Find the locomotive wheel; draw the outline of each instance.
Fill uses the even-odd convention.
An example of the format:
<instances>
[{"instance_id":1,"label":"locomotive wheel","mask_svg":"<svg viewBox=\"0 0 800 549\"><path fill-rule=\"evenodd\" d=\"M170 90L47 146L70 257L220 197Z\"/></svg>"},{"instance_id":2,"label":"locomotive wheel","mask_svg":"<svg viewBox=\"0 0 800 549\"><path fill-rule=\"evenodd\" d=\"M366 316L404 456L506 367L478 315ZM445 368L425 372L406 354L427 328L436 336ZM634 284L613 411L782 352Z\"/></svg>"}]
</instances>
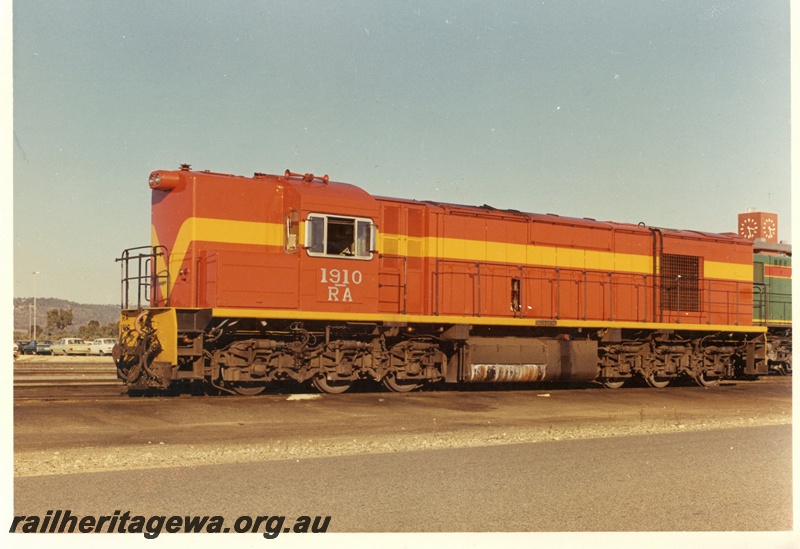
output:
<instances>
[{"instance_id":1,"label":"locomotive wheel","mask_svg":"<svg viewBox=\"0 0 800 549\"><path fill-rule=\"evenodd\" d=\"M408 380L398 380L395 374L390 373L383 378L381 382L384 387L393 392L404 393L413 391L421 386L421 383Z\"/></svg>"},{"instance_id":2,"label":"locomotive wheel","mask_svg":"<svg viewBox=\"0 0 800 549\"><path fill-rule=\"evenodd\" d=\"M626 379L614 378L605 378L602 380L602 384L605 388L614 389L618 389L622 387L625 383Z\"/></svg>"},{"instance_id":3,"label":"locomotive wheel","mask_svg":"<svg viewBox=\"0 0 800 549\"><path fill-rule=\"evenodd\" d=\"M706 377L703 373L699 373L694 379L697 384L703 387L708 387L719 386L721 379L718 377Z\"/></svg>"},{"instance_id":4,"label":"locomotive wheel","mask_svg":"<svg viewBox=\"0 0 800 549\"><path fill-rule=\"evenodd\" d=\"M351 386L352 382L349 380L328 380L326 376L322 375L317 375L311 381L313 386L322 393L333 394L340 394L346 392Z\"/></svg>"},{"instance_id":5,"label":"locomotive wheel","mask_svg":"<svg viewBox=\"0 0 800 549\"><path fill-rule=\"evenodd\" d=\"M266 388L265 384L261 383L247 382L228 383L229 388L236 393L243 396L253 396L262 393Z\"/></svg>"},{"instance_id":6,"label":"locomotive wheel","mask_svg":"<svg viewBox=\"0 0 800 549\"><path fill-rule=\"evenodd\" d=\"M656 377L655 372L646 377L646 382L650 387L659 388L664 388L668 386L670 382L670 378Z\"/></svg>"}]
</instances>

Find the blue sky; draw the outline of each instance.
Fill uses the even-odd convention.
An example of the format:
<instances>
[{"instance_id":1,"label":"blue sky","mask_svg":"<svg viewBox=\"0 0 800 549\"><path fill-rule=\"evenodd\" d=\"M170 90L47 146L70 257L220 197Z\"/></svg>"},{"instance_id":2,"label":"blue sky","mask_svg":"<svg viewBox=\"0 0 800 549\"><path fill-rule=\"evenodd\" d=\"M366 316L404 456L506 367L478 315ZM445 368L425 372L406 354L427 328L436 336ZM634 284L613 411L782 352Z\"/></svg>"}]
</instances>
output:
<instances>
[{"instance_id":1,"label":"blue sky","mask_svg":"<svg viewBox=\"0 0 800 549\"><path fill-rule=\"evenodd\" d=\"M790 240L790 78L789 3L785 1L673 1L473 2L265 1L261 2L69 0L13 3L13 199L14 297L31 297L35 270L37 295L91 303L119 302L119 270L114 260L124 248L149 244L149 172L189 162L194 168L239 174L297 172L328 173L333 180L358 184L373 194L471 204L715 232L736 231L736 215L748 208L779 213L781 239Z\"/></svg>"}]
</instances>

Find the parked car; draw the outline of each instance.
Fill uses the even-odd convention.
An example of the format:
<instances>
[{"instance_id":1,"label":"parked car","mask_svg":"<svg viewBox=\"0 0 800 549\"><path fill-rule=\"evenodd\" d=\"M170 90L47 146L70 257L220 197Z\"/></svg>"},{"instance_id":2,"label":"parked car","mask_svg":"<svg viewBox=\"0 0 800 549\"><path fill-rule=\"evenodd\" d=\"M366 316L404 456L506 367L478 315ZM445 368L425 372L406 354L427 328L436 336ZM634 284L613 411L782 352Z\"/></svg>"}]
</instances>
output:
<instances>
[{"instance_id":1,"label":"parked car","mask_svg":"<svg viewBox=\"0 0 800 549\"><path fill-rule=\"evenodd\" d=\"M112 338L100 338L96 339L89 344L89 355L98 355L100 356L111 355L114 346L117 342L117 340Z\"/></svg>"},{"instance_id":2,"label":"parked car","mask_svg":"<svg viewBox=\"0 0 800 549\"><path fill-rule=\"evenodd\" d=\"M51 354L52 341L48 340L32 340L25 345L22 349L22 354L29 355L47 355Z\"/></svg>"},{"instance_id":3,"label":"parked car","mask_svg":"<svg viewBox=\"0 0 800 549\"><path fill-rule=\"evenodd\" d=\"M13 355L14 359L15 359L19 356L20 352L19 346L17 342L14 342L13 345Z\"/></svg>"},{"instance_id":4,"label":"parked car","mask_svg":"<svg viewBox=\"0 0 800 549\"><path fill-rule=\"evenodd\" d=\"M52 345L51 351L53 355L89 355L89 345L81 339L77 338L62 338L56 344Z\"/></svg>"}]
</instances>

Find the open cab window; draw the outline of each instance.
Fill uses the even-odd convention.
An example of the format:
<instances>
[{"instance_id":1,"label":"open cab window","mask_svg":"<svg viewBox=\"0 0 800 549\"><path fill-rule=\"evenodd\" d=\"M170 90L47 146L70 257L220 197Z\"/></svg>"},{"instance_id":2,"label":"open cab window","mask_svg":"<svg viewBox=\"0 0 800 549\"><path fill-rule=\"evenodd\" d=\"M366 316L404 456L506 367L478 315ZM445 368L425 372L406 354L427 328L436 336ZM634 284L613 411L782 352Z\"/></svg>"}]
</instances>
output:
<instances>
[{"instance_id":1,"label":"open cab window","mask_svg":"<svg viewBox=\"0 0 800 549\"><path fill-rule=\"evenodd\" d=\"M310 256L337 257L347 257L357 259L367 260L372 258L376 232L372 219L347 217L319 214L309 214L306 224L306 250Z\"/></svg>"}]
</instances>

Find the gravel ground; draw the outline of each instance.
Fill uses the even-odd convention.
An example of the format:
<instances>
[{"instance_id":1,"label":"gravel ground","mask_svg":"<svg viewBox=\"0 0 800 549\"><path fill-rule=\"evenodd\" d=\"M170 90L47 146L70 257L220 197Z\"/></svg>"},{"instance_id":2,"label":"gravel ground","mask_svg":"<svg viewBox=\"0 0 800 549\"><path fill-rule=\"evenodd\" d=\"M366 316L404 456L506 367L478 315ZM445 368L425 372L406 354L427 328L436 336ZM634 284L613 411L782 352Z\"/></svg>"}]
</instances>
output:
<instances>
[{"instance_id":1,"label":"gravel ground","mask_svg":"<svg viewBox=\"0 0 800 549\"><path fill-rule=\"evenodd\" d=\"M169 431L152 431L153 437L145 442L100 444L72 447L54 442L43 449L15 449L14 470L16 477L132 469L251 462L362 454L403 452L434 449L499 445L587 438L613 437L733 428L761 425L791 424L790 389L785 406L771 406L764 411L733 410L729 413L708 415L679 412L666 406L658 413L656 408L627 409L619 414L608 413L565 418L563 422L552 418L521 424L507 421L489 412L482 413L479 420L469 425L451 424L439 429L435 420L424 428L404 427L402 420L394 424L389 420L380 427L329 434L323 429L298 429L269 437L247 436L239 440L205 440L198 443L174 442L172 437L162 436ZM301 395L287 399L313 399L315 395ZM485 419L486 425L476 425Z\"/></svg>"}]
</instances>

